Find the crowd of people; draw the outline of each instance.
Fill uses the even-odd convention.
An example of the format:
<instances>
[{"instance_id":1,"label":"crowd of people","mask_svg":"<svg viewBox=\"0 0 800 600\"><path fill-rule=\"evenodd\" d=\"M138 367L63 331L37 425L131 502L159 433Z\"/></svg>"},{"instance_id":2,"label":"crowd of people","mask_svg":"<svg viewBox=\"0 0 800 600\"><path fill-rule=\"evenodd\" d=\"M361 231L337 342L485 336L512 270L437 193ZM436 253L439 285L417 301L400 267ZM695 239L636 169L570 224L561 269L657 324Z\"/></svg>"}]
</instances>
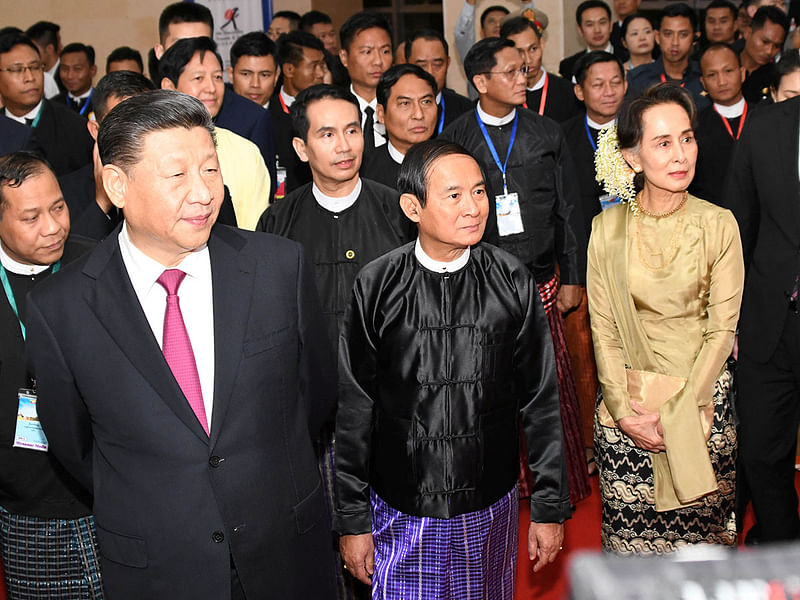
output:
<instances>
[{"instance_id":1,"label":"crowd of people","mask_svg":"<svg viewBox=\"0 0 800 600\"><path fill-rule=\"evenodd\" d=\"M618 554L667 554L696 543L736 546L749 502L757 518L746 544L800 539L794 472L800 414L800 170L800 35L783 0L712 0L700 14L683 2L670 3L655 16L640 12L640 0L584 0L575 12L577 31L586 46L548 72L542 62L549 16L528 2L515 11L465 0L456 24L454 56L441 30L419 29L399 41L382 15L360 11L338 27L322 12L275 12L268 30L245 33L232 44L228 68L213 39L214 18L204 5L183 1L165 7L158 21L158 43L144 53L124 45L109 54L99 81L92 40L62 44L59 24L0 28L0 328L0 548L8 598L337 598L512 598L520 534L535 572L552 562L563 548L564 526L599 477L602 548ZM466 96L446 87L451 59L462 64L470 88ZM519 499L530 500L528 533L519 531Z\"/></svg>"}]
</instances>

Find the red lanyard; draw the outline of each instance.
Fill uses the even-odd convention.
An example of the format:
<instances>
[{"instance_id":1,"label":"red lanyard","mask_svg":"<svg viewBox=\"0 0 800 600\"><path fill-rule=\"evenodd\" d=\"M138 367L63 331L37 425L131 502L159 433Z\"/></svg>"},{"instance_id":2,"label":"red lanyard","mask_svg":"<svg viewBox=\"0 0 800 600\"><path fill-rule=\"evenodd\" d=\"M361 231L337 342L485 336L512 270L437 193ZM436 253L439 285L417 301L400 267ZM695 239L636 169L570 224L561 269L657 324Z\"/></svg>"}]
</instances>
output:
<instances>
[{"instance_id":1,"label":"red lanyard","mask_svg":"<svg viewBox=\"0 0 800 600\"><path fill-rule=\"evenodd\" d=\"M664 73L661 73L660 75L660 79L662 83L667 82L667 79ZM680 86L681 88L685 87L685 82L681 82Z\"/></svg>"},{"instance_id":2,"label":"red lanyard","mask_svg":"<svg viewBox=\"0 0 800 600\"><path fill-rule=\"evenodd\" d=\"M717 111L720 116L725 127L732 139L739 141L738 140L740 137L745 121L747 113L748 107L746 101L742 112L738 129L736 136L734 137L732 129L728 120L714 107L715 111Z\"/></svg>"},{"instance_id":3,"label":"red lanyard","mask_svg":"<svg viewBox=\"0 0 800 600\"><path fill-rule=\"evenodd\" d=\"M286 104L281 94L279 93L278 95L283 111L285 114L289 114L289 109Z\"/></svg>"},{"instance_id":4,"label":"red lanyard","mask_svg":"<svg viewBox=\"0 0 800 600\"><path fill-rule=\"evenodd\" d=\"M542 90L538 112L539 116L543 116L547 100L547 96L549 84L549 79L548 74L546 71L544 74L544 82ZM528 108L527 102L523 102L523 107L527 109Z\"/></svg>"}]
</instances>

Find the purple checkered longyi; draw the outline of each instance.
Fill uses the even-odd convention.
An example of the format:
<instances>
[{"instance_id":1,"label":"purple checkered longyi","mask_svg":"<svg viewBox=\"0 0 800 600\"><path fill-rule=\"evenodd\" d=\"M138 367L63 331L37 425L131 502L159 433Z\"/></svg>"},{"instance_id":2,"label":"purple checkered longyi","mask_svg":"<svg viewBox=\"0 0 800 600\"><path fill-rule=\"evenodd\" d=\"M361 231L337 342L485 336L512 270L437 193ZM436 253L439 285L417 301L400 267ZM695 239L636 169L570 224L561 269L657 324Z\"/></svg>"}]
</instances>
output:
<instances>
[{"instance_id":1,"label":"purple checkered longyi","mask_svg":"<svg viewBox=\"0 0 800 600\"><path fill-rule=\"evenodd\" d=\"M513 600L518 542L518 493L516 487L488 508L447 519L411 516L395 510L371 490L371 505L375 554L375 568L372 585L372 600Z\"/></svg>"}]
</instances>

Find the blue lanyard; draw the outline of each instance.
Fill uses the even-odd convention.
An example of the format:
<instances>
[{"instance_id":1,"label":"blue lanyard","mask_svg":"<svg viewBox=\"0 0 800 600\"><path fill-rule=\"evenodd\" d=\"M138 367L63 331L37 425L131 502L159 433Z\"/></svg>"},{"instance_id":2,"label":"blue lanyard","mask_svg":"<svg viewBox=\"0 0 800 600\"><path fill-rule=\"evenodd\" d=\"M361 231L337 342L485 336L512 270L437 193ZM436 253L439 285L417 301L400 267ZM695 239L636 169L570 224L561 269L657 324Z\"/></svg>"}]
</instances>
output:
<instances>
[{"instance_id":1,"label":"blue lanyard","mask_svg":"<svg viewBox=\"0 0 800 600\"><path fill-rule=\"evenodd\" d=\"M91 88L90 92L86 99L86 101L83 106L79 112L79 114L83 116L87 110L88 107L91 99L93 95L94 88ZM69 107L69 95L67 95L66 102L66 103Z\"/></svg>"},{"instance_id":2,"label":"blue lanyard","mask_svg":"<svg viewBox=\"0 0 800 600\"><path fill-rule=\"evenodd\" d=\"M31 125L32 128L36 128L40 120L44 107L44 99L43 99L39 110Z\"/></svg>"},{"instance_id":3,"label":"blue lanyard","mask_svg":"<svg viewBox=\"0 0 800 600\"><path fill-rule=\"evenodd\" d=\"M513 125L505 162L501 165L498 154L484 124L481 119L476 105L475 113L477 121L486 142L494 160L503 177L504 194L508 194L507 189L506 171L507 165L514 143L516 135L518 122L518 110L515 114Z\"/></svg>"},{"instance_id":4,"label":"blue lanyard","mask_svg":"<svg viewBox=\"0 0 800 600\"><path fill-rule=\"evenodd\" d=\"M585 128L588 140L592 148L595 153L597 152L597 145L594 140L591 134L590 128L588 122L588 114L585 117Z\"/></svg>"},{"instance_id":5,"label":"blue lanyard","mask_svg":"<svg viewBox=\"0 0 800 600\"><path fill-rule=\"evenodd\" d=\"M440 107L441 105L441 113L437 129L437 138L442 132L444 123L445 109L445 98L442 92L441 102Z\"/></svg>"},{"instance_id":6,"label":"blue lanyard","mask_svg":"<svg viewBox=\"0 0 800 600\"><path fill-rule=\"evenodd\" d=\"M26 338L26 329L20 318L18 309L14 294L9 281L5 268L0 263L0 277L8 302L19 322L21 333L24 341ZM52 265L52 274L55 274L60 268L60 260Z\"/></svg>"}]
</instances>

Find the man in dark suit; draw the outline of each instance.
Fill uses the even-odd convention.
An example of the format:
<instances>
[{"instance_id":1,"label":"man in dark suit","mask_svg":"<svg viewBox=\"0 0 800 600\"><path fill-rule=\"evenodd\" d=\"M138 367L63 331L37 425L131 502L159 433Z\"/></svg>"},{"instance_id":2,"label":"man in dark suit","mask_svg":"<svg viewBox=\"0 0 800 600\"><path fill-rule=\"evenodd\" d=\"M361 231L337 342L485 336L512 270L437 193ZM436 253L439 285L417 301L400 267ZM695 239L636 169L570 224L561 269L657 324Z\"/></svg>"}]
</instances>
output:
<instances>
[{"instance_id":1,"label":"man in dark suit","mask_svg":"<svg viewBox=\"0 0 800 600\"><path fill-rule=\"evenodd\" d=\"M603 50L610 53L615 52L610 40L612 25L611 10L607 3L602 0L585 0L576 8L576 21L578 34L586 44L586 49L565 58L559 63L559 72L567 81L572 81L576 62L584 53L599 50Z\"/></svg>"},{"instance_id":2,"label":"man in dark suit","mask_svg":"<svg viewBox=\"0 0 800 600\"><path fill-rule=\"evenodd\" d=\"M0 36L0 93L5 103L5 116L33 128L46 158L58 176L78 169L91 161L92 142L83 119L66 107L43 98L43 67L36 44L22 34L10 32Z\"/></svg>"},{"instance_id":3,"label":"man in dark suit","mask_svg":"<svg viewBox=\"0 0 800 600\"><path fill-rule=\"evenodd\" d=\"M61 61L59 72L67 90L55 97L54 101L64 104L75 112L88 119L92 118L94 110L92 99L94 89L92 85L97 69L95 62L95 52L94 47L80 43L72 43L65 46L61 54Z\"/></svg>"},{"instance_id":4,"label":"man in dark suit","mask_svg":"<svg viewBox=\"0 0 800 600\"><path fill-rule=\"evenodd\" d=\"M751 495L757 523L746 540L765 542L797 539L800 535L794 465L800 416L800 316L798 312L798 276L800 272L800 217L798 173L798 139L800 135L800 97L769 106L765 106L752 113L735 148L726 192L720 200L734 212L740 226L746 269L746 278L739 327L737 380L739 388L737 407L740 422L739 441L740 466Z\"/></svg>"},{"instance_id":5,"label":"man in dark suit","mask_svg":"<svg viewBox=\"0 0 800 600\"><path fill-rule=\"evenodd\" d=\"M330 532L312 440L334 406L334 374L311 272L297 243L214 224L223 195L209 112L198 99L172 91L160 90L127 99L106 116L97 135L105 188L116 207L124 209L126 221L91 253L36 290L28 305L29 357L37 375L40 415L53 452L73 475L92 491L105 589L110 599L332 598L333 574L320 569L309 576L307 567L332 561Z\"/></svg>"},{"instance_id":6,"label":"man in dark suit","mask_svg":"<svg viewBox=\"0 0 800 600\"><path fill-rule=\"evenodd\" d=\"M19 150L25 150L37 153L42 154L42 150L37 140L33 129L11 119L0 113L0 156Z\"/></svg>"},{"instance_id":7,"label":"man in dark suit","mask_svg":"<svg viewBox=\"0 0 800 600\"><path fill-rule=\"evenodd\" d=\"M47 21L39 21L26 30L25 34L37 45L45 68L45 97L51 98L67 90L60 76L60 56L62 45L59 24Z\"/></svg>"}]
</instances>

